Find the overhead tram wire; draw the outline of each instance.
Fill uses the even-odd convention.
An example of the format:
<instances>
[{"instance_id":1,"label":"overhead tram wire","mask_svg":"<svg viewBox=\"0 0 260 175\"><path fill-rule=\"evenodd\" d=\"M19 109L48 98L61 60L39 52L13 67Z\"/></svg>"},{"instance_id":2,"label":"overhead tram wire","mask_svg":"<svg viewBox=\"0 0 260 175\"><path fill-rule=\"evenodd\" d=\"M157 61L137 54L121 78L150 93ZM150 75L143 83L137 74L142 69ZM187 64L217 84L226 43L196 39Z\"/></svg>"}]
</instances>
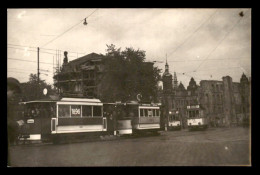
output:
<instances>
[{"instance_id":1,"label":"overhead tram wire","mask_svg":"<svg viewBox=\"0 0 260 175\"><path fill-rule=\"evenodd\" d=\"M96 10L95 10L89 15L78 23L74 25L67 30L56 37L48 42L42 45L41 48L49 44L63 35L75 27L81 23L86 19L92 15L92 14L98 10L97 8Z\"/></svg>"},{"instance_id":2,"label":"overhead tram wire","mask_svg":"<svg viewBox=\"0 0 260 175\"><path fill-rule=\"evenodd\" d=\"M237 59L249 58L251 57L226 57L228 58L214 59L209 59L206 61L210 61L213 60L211 61L224 60L228 60L232 59L230 60ZM167 62L188 62L193 61L191 62L196 61L204 61L204 59L201 59L197 60L183 60L169 61Z\"/></svg>"},{"instance_id":3,"label":"overhead tram wire","mask_svg":"<svg viewBox=\"0 0 260 175\"><path fill-rule=\"evenodd\" d=\"M13 60L21 61L30 62L37 63L37 61L26 60L17 58L14 58L8 57L8 59ZM42 62L39 63L46 64L52 65L52 63Z\"/></svg>"},{"instance_id":4,"label":"overhead tram wire","mask_svg":"<svg viewBox=\"0 0 260 175\"><path fill-rule=\"evenodd\" d=\"M231 30L228 31L224 37L224 39L223 37L221 41L220 39L220 41L217 45L207 56L204 60L205 61L201 62L201 64L192 72L196 72L201 66L210 56L219 46L226 38L235 27L242 19L242 18L243 17L239 18L239 20L235 23L231 29ZM244 13L245 15L248 10Z\"/></svg>"},{"instance_id":5,"label":"overhead tram wire","mask_svg":"<svg viewBox=\"0 0 260 175\"><path fill-rule=\"evenodd\" d=\"M7 45L11 45L7 47L10 48L24 50L24 48L28 48L37 49L37 47L28 46L22 45L13 44L9 44ZM66 50L67 52L71 53L80 54L86 54L84 53L83 53L71 51ZM43 50L49 50L56 51L56 49L44 48L40 48ZM16 48L18 47L23 47L21 48ZM62 50L64 53L65 50ZM75 57L77 56L73 56L71 57ZM33 51L32 49L31 51ZM42 52L41 50L40 52ZM16 47L13 47L14 46Z\"/></svg>"},{"instance_id":6,"label":"overhead tram wire","mask_svg":"<svg viewBox=\"0 0 260 175\"><path fill-rule=\"evenodd\" d=\"M180 44L171 52L170 53L168 56L170 56L177 51L178 47L179 48L191 38L195 33L199 31L199 28L200 30L202 26L207 22L214 17L218 10L216 10L209 18L202 23L201 24L193 33L190 34L192 35L190 35Z\"/></svg>"},{"instance_id":7,"label":"overhead tram wire","mask_svg":"<svg viewBox=\"0 0 260 175\"><path fill-rule=\"evenodd\" d=\"M21 50L31 52L37 52L37 50L26 50L22 48L20 48L8 47L8 48ZM38 52L52 55L55 55L55 53L48 52L42 51L41 50ZM70 57L77 58L77 56L71 56L70 54Z\"/></svg>"}]
</instances>

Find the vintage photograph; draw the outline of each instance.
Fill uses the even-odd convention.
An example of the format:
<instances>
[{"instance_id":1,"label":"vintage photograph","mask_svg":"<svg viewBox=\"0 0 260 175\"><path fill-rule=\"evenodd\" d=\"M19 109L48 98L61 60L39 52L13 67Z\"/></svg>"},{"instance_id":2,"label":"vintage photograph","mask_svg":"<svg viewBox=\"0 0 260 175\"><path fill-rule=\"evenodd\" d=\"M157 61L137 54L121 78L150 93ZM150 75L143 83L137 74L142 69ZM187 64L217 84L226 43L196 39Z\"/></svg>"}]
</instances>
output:
<instances>
[{"instance_id":1,"label":"vintage photograph","mask_svg":"<svg viewBox=\"0 0 260 175\"><path fill-rule=\"evenodd\" d=\"M251 15L252 9L248 8L8 8L7 13L7 116L8 158L7 167L132 167L145 166L251 166Z\"/></svg>"}]
</instances>

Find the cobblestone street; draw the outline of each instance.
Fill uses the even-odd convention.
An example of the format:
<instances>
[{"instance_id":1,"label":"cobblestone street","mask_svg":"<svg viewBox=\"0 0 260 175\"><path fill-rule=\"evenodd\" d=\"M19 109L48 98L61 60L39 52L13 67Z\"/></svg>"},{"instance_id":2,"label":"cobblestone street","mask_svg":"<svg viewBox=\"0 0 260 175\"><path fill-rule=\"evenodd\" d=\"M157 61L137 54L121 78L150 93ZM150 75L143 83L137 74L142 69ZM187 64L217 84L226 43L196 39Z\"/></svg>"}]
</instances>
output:
<instances>
[{"instance_id":1,"label":"cobblestone street","mask_svg":"<svg viewBox=\"0 0 260 175\"><path fill-rule=\"evenodd\" d=\"M162 132L160 136L153 136L133 138L123 138L99 141L90 141L74 143L66 143L57 145L47 144L39 144L12 146L9 151L10 165L15 167L28 166L32 167L37 166L225 166L250 165L250 133L248 128L210 128L205 131L191 131L186 130Z\"/></svg>"}]
</instances>

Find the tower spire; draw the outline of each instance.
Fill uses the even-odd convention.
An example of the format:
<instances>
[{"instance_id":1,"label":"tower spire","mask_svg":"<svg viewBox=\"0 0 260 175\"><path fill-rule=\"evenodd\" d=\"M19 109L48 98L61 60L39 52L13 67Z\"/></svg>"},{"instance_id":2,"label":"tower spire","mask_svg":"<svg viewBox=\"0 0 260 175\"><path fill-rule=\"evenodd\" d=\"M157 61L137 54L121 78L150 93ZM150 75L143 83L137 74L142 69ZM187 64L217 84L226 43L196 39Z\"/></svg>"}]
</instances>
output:
<instances>
[{"instance_id":1,"label":"tower spire","mask_svg":"<svg viewBox=\"0 0 260 175\"><path fill-rule=\"evenodd\" d=\"M178 85L177 77L176 72L174 72L174 76L173 87L175 89L177 89Z\"/></svg>"},{"instance_id":2,"label":"tower spire","mask_svg":"<svg viewBox=\"0 0 260 175\"><path fill-rule=\"evenodd\" d=\"M167 60L167 52L166 55L166 65L168 65Z\"/></svg>"},{"instance_id":3,"label":"tower spire","mask_svg":"<svg viewBox=\"0 0 260 175\"><path fill-rule=\"evenodd\" d=\"M166 61L165 68L165 72L169 73L169 66L167 62L167 53L166 55Z\"/></svg>"}]
</instances>

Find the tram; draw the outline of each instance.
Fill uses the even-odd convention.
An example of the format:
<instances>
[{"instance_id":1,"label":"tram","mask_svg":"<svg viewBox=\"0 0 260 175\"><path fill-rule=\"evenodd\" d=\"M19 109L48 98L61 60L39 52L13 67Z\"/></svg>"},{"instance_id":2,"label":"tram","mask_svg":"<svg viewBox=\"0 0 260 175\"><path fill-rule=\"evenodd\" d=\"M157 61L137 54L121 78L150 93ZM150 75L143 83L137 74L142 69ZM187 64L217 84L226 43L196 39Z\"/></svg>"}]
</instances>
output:
<instances>
[{"instance_id":1,"label":"tram","mask_svg":"<svg viewBox=\"0 0 260 175\"><path fill-rule=\"evenodd\" d=\"M179 112L178 110L171 110L170 112L169 110L168 123L168 129L171 130L181 130L181 121L180 117Z\"/></svg>"},{"instance_id":2,"label":"tram","mask_svg":"<svg viewBox=\"0 0 260 175\"><path fill-rule=\"evenodd\" d=\"M150 132L156 134L161 129L160 126L160 105L158 104L142 104L135 101L131 101L129 102L123 103L119 102L115 103L110 103L104 104L105 113L106 112L111 113L109 114L113 116L115 123L115 132L120 135L133 134L140 134L146 132ZM108 111L108 108L110 108L110 111Z\"/></svg>"},{"instance_id":3,"label":"tram","mask_svg":"<svg viewBox=\"0 0 260 175\"><path fill-rule=\"evenodd\" d=\"M119 102L115 103L103 103L98 99L72 98L62 98L59 100L41 100L22 102L25 106L24 123L20 132L20 140L35 140L48 141L50 140L54 143L58 142L60 138L77 135L82 135L86 136L91 134L98 135L107 135L113 133L116 135L129 135L139 133L145 131L156 133L160 130L160 105L156 104L140 104L137 102L131 102L123 103Z\"/></svg>"},{"instance_id":4,"label":"tram","mask_svg":"<svg viewBox=\"0 0 260 175\"><path fill-rule=\"evenodd\" d=\"M68 98L63 98L57 101L53 100L39 100L35 101L23 102L26 106L25 119L25 123L20 133L20 140L41 140L50 139L54 142L56 141L58 136L64 135L68 135L82 133L90 133L96 132L103 133L107 131L107 120L103 116L103 104L100 100L96 99L90 99Z\"/></svg>"},{"instance_id":5,"label":"tram","mask_svg":"<svg viewBox=\"0 0 260 175\"><path fill-rule=\"evenodd\" d=\"M205 113L205 109L200 105L190 105L192 106L187 106L187 112L186 110L187 119L187 123L189 130L196 129L206 129L208 126L208 119Z\"/></svg>"}]
</instances>

